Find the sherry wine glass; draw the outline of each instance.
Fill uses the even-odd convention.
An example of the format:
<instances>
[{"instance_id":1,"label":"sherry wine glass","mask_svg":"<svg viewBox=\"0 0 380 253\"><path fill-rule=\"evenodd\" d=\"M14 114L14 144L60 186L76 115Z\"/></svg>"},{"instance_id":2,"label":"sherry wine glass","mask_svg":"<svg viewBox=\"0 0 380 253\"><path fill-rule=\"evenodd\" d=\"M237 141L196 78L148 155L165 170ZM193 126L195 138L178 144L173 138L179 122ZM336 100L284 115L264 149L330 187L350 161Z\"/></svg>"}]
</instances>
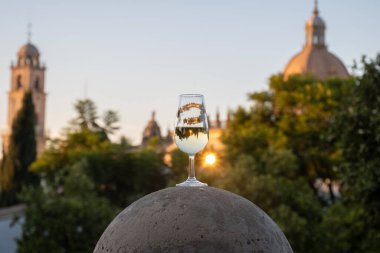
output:
<instances>
[{"instance_id":1,"label":"sherry wine glass","mask_svg":"<svg viewBox=\"0 0 380 253\"><path fill-rule=\"evenodd\" d=\"M204 149L204 148L208 142L209 137L207 116L206 114L203 95L197 94L181 94L180 99L175 128L175 142L179 149L189 155L189 168L187 180L175 186L194 187L203 187L208 185L201 182L196 179L195 175L194 160L197 153Z\"/></svg>"}]
</instances>

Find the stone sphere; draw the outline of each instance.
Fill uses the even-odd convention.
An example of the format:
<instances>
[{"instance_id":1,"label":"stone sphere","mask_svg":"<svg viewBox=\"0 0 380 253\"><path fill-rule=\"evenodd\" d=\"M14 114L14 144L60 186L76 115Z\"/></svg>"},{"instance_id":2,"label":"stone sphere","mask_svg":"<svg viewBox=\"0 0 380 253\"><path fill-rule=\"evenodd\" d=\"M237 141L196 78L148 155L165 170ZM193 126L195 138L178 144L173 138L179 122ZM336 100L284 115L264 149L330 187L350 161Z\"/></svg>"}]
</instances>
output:
<instances>
[{"instance_id":1,"label":"stone sphere","mask_svg":"<svg viewBox=\"0 0 380 253\"><path fill-rule=\"evenodd\" d=\"M293 253L292 249L283 233L272 219L258 207L246 199L227 191L210 187L171 187L150 194L136 201L121 212L111 223L104 232L97 244L94 253L154 253L158 252L209 253L255 252L266 253Z\"/></svg>"}]
</instances>

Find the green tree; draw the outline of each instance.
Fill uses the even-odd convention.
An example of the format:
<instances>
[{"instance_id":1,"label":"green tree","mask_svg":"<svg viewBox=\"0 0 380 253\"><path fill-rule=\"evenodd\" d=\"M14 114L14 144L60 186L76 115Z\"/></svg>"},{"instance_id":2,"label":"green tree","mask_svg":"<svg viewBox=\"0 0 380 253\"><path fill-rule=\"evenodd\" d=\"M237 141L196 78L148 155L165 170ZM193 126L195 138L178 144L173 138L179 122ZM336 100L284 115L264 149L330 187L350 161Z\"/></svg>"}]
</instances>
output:
<instances>
[{"instance_id":1,"label":"green tree","mask_svg":"<svg viewBox=\"0 0 380 253\"><path fill-rule=\"evenodd\" d=\"M261 208L272 217L281 228L286 235L295 252L319 252L316 247L322 240L318 226L322 220L322 207L317 198L305 179L298 174L300 170L296 156L290 150L270 150L260 160L256 159L249 155L241 155L232 163L228 163L222 170L223 177L219 182L218 186L236 193L250 200Z\"/></svg>"},{"instance_id":2,"label":"green tree","mask_svg":"<svg viewBox=\"0 0 380 253\"><path fill-rule=\"evenodd\" d=\"M176 148L170 153L171 161L170 171L171 173L169 179L169 186L175 186L176 184L186 180L188 173L189 158L188 154L187 154Z\"/></svg>"},{"instance_id":3,"label":"green tree","mask_svg":"<svg viewBox=\"0 0 380 253\"><path fill-rule=\"evenodd\" d=\"M363 69L363 74L358 77L358 85L355 91L355 95L346 103L342 112L337 118L337 127L336 132L341 145L343 161L341 165L342 177L345 183L345 193L350 200L361 204L372 217L371 220L376 222L380 230L380 135L380 54L373 60L367 61L364 57L362 61Z\"/></svg>"},{"instance_id":4,"label":"green tree","mask_svg":"<svg viewBox=\"0 0 380 253\"><path fill-rule=\"evenodd\" d=\"M98 118L97 109L95 104L92 100L86 99L82 100L78 100L74 106L75 109L78 115L77 116L72 122L74 126L78 127L83 130L86 129L94 130L98 130L100 127L97 121L99 117Z\"/></svg>"},{"instance_id":5,"label":"green tree","mask_svg":"<svg viewBox=\"0 0 380 253\"><path fill-rule=\"evenodd\" d=\"M53 252L60 253L68 252L79 253L92 252L101 234L117 212L117 209L112 206L107 199L96 195L95 186L91 179L86 175L85 171L89 164L84 160L79 160L74 164L63 169L56 173L50 180L44 181L44 187L31 188L31 187L25 188L21 196L22 201L26 204L25 217L25 221L22 225L22 235L18 242L18 252L22 253Z\"/></svg>"},{"instance_id":6,"label":"green tree","mask_svg":"<svg viewBox=\"0 0 380 253\"><path fill-rule=\"evenodd\" d=\"M119 122L119 117L117 113L111 110L109 110L104 113L103 118L104 126L103 128L107 134L112 134L119 129L119 126L114 125Z\"/></svg>"},{"instance_id":7,"label":"green tree","mask_svg":"<svg viewBox=\"0 0 380 253\"><path fill-rule=\"evenodd\" d=\"M324 81L318 81L309 76L294 76L287 80L283 79L282 74L270 77L269 91L252 93L249 97L254 105L248 110L239 108L235 113L224 136L224 141L227 146L227 156L230 161L238 158L240 154L247 154L259 160L267 150L285 149L290 151L297 157L300 173L307 181L311 189L315 190L314 185L316 179L321 179L328 184L330 191L330 196L329 200L320 199L327 204L335 200L332 191L332 183L336 176L334 168L339 160L336 147L330 142L329 131L332 118L337 112L342 101L353 92L354 80L350 79L346 80L332 79Z\"/></svg>"},{"instance_id":8,"label":"green tree","mask_svg":"<svg viewBox=\"0 0 380 253\"><path fill-rule=\"evenodd\" d=\"M378 252L380 248L380 145L380 54L373 60L362 59L360 70L362 74L358 76L354 96L349 97L342 106L339 114L335 118L333 132L341 150L342 161L339 165L339 173L342 184L341 190L343 197L342 202L332 207L326 215L323 225L331 241L325 252Z\"/></svg>"},{"instance_id":9,"label":"green tree","mask_svg":"<svg viewBox=\"0 0 380 253\"><path fill-rule=\"evenodd\" d=\"M106 136L113 134L120 128L116 125L119 121L119 117L116 111L109 110L105 111L102 118L102 123L103 124L99 123L99 118L96 105L92 100L89 99L79 100L75 103L74 107L77 115L71 122L71 130L76 130L77 132L84 131L98 132Z\"/></svg>"},{"instance_id":10,"label":"green tree","mask_svg":"<svg viewBox=\"0 0 380 253\"><path fill-rule=\"evenodd\" d=\"M88 113L84 113L82 109L78 109L78 105L83 105L83 102L77 102L76 105L78 117L72 123L71 127L67 129L63 137L55 140L50 146L32 166L32 170L37 172L47 178L54 177L56 173L66 166L70 166L81 159L85 159L89 165L85 170L87 174L93 181L99 194L110 200L115 206L124 207L143 195L147 194L165 187L166 183L166 177L164 173L164 168L161 155L151 148L132 150L130 145L124 140L118 143L112 142L109 137L110 132L104 130L98 118L95 104L91 101L87 101L85 108L91 108ZM113 120L108 126L112 126L117 122L112 115ZM84 114L93 115L91 116L80 116ZM90 123L91 119L95 121ZM87 123L83 123L86 119Z\"/></svg>"},{"instance_id":11,"label":"green tree","mask_svg":"<svg viewBox=\"0 0 380 253\"><path fill-rule=\"evenodd\" d=\"M253 104L249 109L239 108L234 112L223 137L226 148L224 167L218 185L242 195L249 199L262 208L280 225L290 242L295 252L320 252L318 246L327 242L322 235L320 225L323 219L323 207L335 201L331 182L338 180L335 169L339 161L339 151L331 140L329 132L333 116L337 113L344 98L351 95L354 87L354 80L345 80L331 79L324 81L319 81L310 76L294 76L285 81L282 75L271 76L268 91L258 92L248 95ZM315 183L317 179L324 181L330 190L329 199L320 198Z\"/></svg>"},{"instance_id":12,"label":"green tree","mask_svg":"<svg viewBox=\"0 0 380 253\"><path fill-rule=\"evenodd\" d=\"M24 190L21 197L26 205L25 220L23 227L23 234L19 242L19 252L45 252L47 248L52 252L91 252L104 229L118 211L144 195L165 187L166 181L161 155L152 148L140 149L133 149L125 138L115 144L108 136L114 132L117 121L116 113L107 113L109 116L107 122L101 123L97 116L96 106L91 100L76 103L77 117L60 138L52 140L43 154L32 165L31 169L41 176L41 186L36 188L28 188Z\"/></svg>"},{"instance_id":13,"label":"green tree","mask_svg":"<svg viewBox=\"0 0 380 253\"><path fill-rule=\"evenodd\" d=\"M38 183L38 178L35 174L30 172L29 169L30 165L35 161L36 155L35 118L35 112L32 95L29 91L24 96L22 106L12 124L12 132L10 138L8 150L3 159L0 174L0 189L2 201L5 205L13 204L18 202L16 195L21 191L22 186L31 184L34 185Z\"/></svg>"}]
</instances>

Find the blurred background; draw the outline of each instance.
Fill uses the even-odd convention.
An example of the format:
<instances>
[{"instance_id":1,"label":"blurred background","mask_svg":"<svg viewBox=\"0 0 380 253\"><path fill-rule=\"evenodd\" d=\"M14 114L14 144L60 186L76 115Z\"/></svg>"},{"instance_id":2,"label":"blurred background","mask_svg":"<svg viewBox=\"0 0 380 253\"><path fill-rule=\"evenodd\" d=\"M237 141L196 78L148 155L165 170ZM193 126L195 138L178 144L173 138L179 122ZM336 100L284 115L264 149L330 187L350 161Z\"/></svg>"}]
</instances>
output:
<instances>
[{"instance_id":1,"label":"blurred background","mask_svg":"<svg viewBox=\"0 0 380 253\"><path fill-rule=\"evenodd\" d=\"M244 196L259 206L279 224L296 252L378 252L380 237L380 169L380 128L380 56L379 3L375 1L314 1L310 0L274 1L216 0L197 1L10 1L0 0L0 32L3 38L0 49L0 120L2 151L0 178L0 252L91 252L102 232L116 214L135 200L151 192L179 183L187 177L188 156L176 148L173 138L174 123L178 104L178 95L184 93L202 93L205 97L210 127L209 144L195 159L199 180Z\"/></svg>"},{"instance_id":2,"label":"blurred background","mask_svg":"<svg viewBox=\"0 0 380 253\"><path fill-rule=\"evenodd\" d=\"M76 100L87 96L95 101L100 110L110 109L118 110L122 124L119 134L124 134L136 144L140 143L142 130L149 118L152 110L157 110L157 121L164 130L173 124L180 93L201 93L205 95L208 113L214 115L218 107L224 117L228 108L247 104L246 93L266 89L268 76L282 71L289 60L304 44L304 24L311 14L313 7L313 0L271 1L113 1L109 2L99 1L1 1L0 30L3 38L0 50L0 92L2 101L0 123L5 128L10 75L9 66L16 58L17 51L27 40L27 24L31 22L31 41L40 51L42 62L46 63L46 90L48 94L46 110L46 127L51 135L56 136L71 117L73 104ZM327 23L327 44L349 68L355 59L359 59L364 54L370 56L376 54L380 43L377 26L379 19L377 12L379 5L376 1L367 0L359 1L320 1L321 14Z\"/></svg>"}]
</instances>

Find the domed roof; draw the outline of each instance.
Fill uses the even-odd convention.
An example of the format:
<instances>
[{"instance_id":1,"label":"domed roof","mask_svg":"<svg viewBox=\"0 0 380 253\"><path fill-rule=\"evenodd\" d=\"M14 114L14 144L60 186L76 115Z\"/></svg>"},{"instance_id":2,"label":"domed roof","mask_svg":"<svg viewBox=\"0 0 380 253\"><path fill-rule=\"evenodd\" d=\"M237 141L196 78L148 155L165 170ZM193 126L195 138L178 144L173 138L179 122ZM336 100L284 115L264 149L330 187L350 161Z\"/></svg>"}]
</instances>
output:
<instances>
[{"instance_id":1,"label":"domed roof","mask_svg":"<svg viewBox=\"0 0 380 253\"><path fill-rule=\"evenodd\" d=\"M19 49L18 53L18 57L31 57L29 58L37 57L39 56L39 52L37 48L32 44L28 42Z\"/></svg>"},{"instance_id":2,"label":"domed roof","mask_svg":"<svg viewBox=\"0 0 380 253\"><path fill-rule=\"evenodd\" d=\"M126 208L114 219L103 233L96 246L94 253L125 252L165 252L169 253L180 252L196 252L221 253L240 252L293 253L292 249L284 234L276 224L265 212L248 200L230 192L212 187L171 187L148 195L138 200Z\"/></svg>"},{"instance_id":3,"label":"domed roof","mask_svg":"<svg viewBox=\"0 0 380 253\"><path fill-rule=\"evenodd\" d=\"M143 138L142 143L145 144L149 139L153 137L157 137L161 138L161 133L160 128L158 124L155 119L155 113L153 110L152 115L152 116L150 120L145 128L143 132Z\"/></svg>"},{"instance_id":4,"label":"domed roof","mask_svg":"<svg viewBox=\"0 0 380 253\"><path fill-rule=\"evenodd\" d=\"M287 79L290 75L299 74L311 74L318 79L323 80L329 77L334 77L347 78L349 74L346 68L340 59L333 54L328 51L325 47L305 47L302 51L293 57L289 62L285 68L284 73L284 77Z\"/></svg>"},{"instance_id":5,"label":"domed roof","mask_svg":"<svg viewBox=\"0 0 380 253\"><path fill-rule=\"evenodd\" d=\"M325 44L325 32L326 26L324 21L319 15L318 7L316 0L313 14L306 23L305 29L306 31L306 42L303 50L292 58L286 66L283 73L285 81L290 75L301 74L311 74L316 78L322 80L331 77L347 78L349 74L345 66L340 59L333 54L329 52Z\"/></svg>"}]
</instances>

